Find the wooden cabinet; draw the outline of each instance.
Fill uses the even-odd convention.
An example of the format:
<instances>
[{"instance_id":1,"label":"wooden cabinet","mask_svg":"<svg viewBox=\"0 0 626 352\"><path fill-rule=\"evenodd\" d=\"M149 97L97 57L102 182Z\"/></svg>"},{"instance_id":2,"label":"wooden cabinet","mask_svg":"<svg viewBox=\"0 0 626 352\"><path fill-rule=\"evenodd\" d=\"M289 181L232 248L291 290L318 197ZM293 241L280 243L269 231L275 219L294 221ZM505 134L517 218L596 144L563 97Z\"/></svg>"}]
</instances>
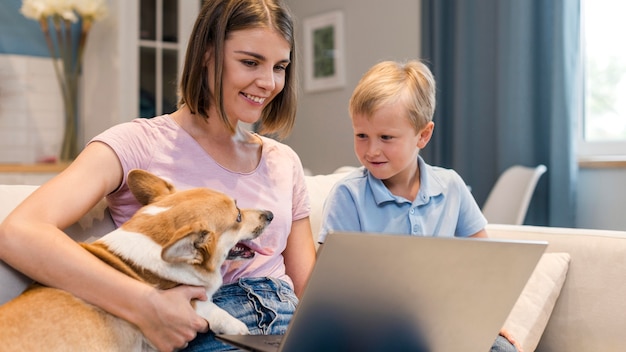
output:
<instances>
[{"instance_id":1,"label":"wooden cabinet","mask_svg":"<svg viewBox=\"0 0 626 352\"><path fill-rule=\"evenodd\" d=\"M15 184L32 185L40 185L46 182L65 169L69 165L66 163L57 163L55 164L0 164L0 185L11 185Z\"/></svg>"}]
</instances>

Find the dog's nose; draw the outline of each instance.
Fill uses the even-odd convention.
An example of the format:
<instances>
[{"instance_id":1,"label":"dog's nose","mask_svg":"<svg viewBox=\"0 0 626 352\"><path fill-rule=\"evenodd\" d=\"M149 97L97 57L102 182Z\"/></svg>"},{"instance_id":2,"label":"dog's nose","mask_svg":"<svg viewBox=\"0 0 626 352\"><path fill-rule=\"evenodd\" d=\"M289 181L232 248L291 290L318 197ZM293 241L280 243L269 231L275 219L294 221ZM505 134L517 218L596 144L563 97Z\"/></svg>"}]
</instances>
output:
<instances>
[{"instance_id":1,"label":"dog's nose","mask_svg":"<svg viewBox=\"0 0 626 352\"><path fill-rule=\"evenodd\" d=\"M272 221L274 216L272 212L270 211L266 211L264 214L264 215L266 219L266 221L270 222Z\"/></svg>"}]
</instances>

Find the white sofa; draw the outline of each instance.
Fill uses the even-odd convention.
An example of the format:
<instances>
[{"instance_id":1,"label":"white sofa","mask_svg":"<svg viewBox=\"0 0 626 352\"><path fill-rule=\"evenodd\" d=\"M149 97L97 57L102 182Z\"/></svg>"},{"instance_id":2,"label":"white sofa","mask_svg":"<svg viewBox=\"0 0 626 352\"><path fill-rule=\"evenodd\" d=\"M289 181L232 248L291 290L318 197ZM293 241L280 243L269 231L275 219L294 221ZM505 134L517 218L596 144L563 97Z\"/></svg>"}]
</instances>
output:
<instances>
[{"instance_id":1,"label":"white sofa","mask_svg":"<svg viewBox=\"0 0 626 352\"><path fill-rule=\"evenodd\" d=\"M547 252L558 254L553 263L536 270L507 322L517 320L508 327L522 342L525 351L609 352L626 350L626 232L544 227L500 225L487 225L490 237L507 239L544 240L549 242ZM78 223L66 230L76 241L90 241L112 230L113 224L104 207L98 207ZM311 218L313 233L317 234L324 198L334 183L345 174L307 176L307 185L310 193L312 209ZM20 292L30 281L0 261L0 304ZM37 186L0 185L0 221ZM555 262L559 268L552 267ZM534 288L530 290L531 281Z\"/></svg>"}]
</instances>

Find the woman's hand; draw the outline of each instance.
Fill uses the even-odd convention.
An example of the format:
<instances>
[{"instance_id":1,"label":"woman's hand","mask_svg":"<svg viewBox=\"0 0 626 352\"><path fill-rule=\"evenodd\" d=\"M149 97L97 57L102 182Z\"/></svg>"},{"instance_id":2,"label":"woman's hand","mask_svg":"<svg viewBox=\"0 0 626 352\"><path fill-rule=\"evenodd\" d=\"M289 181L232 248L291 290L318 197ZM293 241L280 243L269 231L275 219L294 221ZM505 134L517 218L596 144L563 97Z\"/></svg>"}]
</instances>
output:
<instances>
[{"instance_id":1,"label":"woman's hand","mask_svg":"<svg viewBox=\"0 0 626 352\"><path fill-rule=\"evenodd\" d=\"M198 332L208 332L208 322L197 314L191 304L191 300L207 300L205 288L193 286L179 286L174 288L166 290L151 289L145 299L145 304L137 310L134 321L146 338L156 350L170 352L187 346L188 342L195 338Z\"/></svg>"}]
</instances>

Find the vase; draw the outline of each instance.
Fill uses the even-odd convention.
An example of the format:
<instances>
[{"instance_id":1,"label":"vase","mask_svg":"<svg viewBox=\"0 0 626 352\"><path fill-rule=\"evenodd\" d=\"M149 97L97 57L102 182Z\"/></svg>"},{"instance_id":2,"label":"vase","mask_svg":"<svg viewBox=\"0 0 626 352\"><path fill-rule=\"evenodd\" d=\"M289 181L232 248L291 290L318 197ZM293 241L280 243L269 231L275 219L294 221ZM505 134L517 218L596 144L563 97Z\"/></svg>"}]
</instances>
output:
<instances>
[{"instance_id":1,"label":"vase","mask_svg":"<svg viewBox=\"0 0 626 352\"><path fill-rule=\"evenodd\" d=\"M64 104L64 126L63 137L59 160L64 162L71 161L76 158L79 152L78 143L79 108L82 106L79 102L78 85L82 69L83 56L88 35L94 21L107 16L107 0L90 0L70 1L48 0L23 0L20 12L26 17L38 21L43 32L58 81Z\"/></svg>"},{"instance_id":2,"label":"vase","mask_svg":"<svg viewBox=\"0 0 626 352\"><path fill-rule=\"evenodd\" d=\"M59 158L60 162L71 162L76 158L79 152L78 143L79 106L80 108L79 97L79 91L78 87L80 79L80 68L71 71L66 64L64 74L59 82L60 84L64 107L63 136Z\"/></svg>"},{"instance_id":3,"label":"vase","mask_svg":"<svg viewBox=\"0 0 626 352\"><path fill-rule=\"evenodd\" d=\"M79 116L78 111L79 104L78 103L78 94L70 94L69 99L66 99L64 103L64 125L63 138L61 146L61 150L59 156L59 160L63 162L69 162L74 160L78 154L79 150L78 145L78 136L77 138Z\"/></svg>"},{"instance_id":4,"label":"vase","mask_svg":"<svg viewBox=\"0 0 626 352\"><path fill-rule=\"evenodd\" d=\"M48 26L48 20L44 18L40 23L46 39L59 85L64 107L63 138L58 159L62 162L72 162L79 154L78 140L79 109L81 105L79 101L79 83L82 71L82 61L87 33L90 27L90 21L80 21L77 27L73 27L69 20L59 20L58 16L53 18L53 26ZM79 34L73 33L73 29L78 30ZM57 38L56 43L52 40L53 36Z\"/></svg>"}]
</instances>

